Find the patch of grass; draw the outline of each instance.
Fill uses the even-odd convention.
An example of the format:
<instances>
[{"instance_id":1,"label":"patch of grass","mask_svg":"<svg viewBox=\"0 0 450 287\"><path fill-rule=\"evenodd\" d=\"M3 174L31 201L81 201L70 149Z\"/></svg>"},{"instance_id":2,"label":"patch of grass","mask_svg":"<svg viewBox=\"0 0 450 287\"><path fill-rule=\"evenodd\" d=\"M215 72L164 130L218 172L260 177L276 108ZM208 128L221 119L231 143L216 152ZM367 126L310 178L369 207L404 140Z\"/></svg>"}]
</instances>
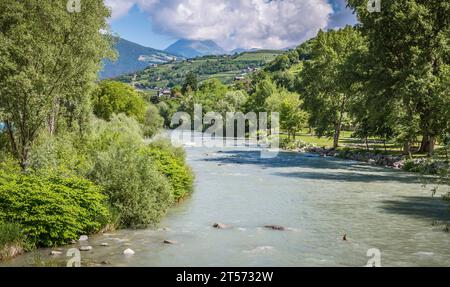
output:
<instances>
[{"instance_id":1,"label":"patch of grass","mask_svg":"<svg viewBox=\"0 0 450 287\"><path fill-rule=\"evenodd\" d=\"M22 245L25 240L25 238L22 232L22 230L19 224L11 223L1 223L0 221L0 250L8 244L18 244Z\"/></svg>"}]
</instances>

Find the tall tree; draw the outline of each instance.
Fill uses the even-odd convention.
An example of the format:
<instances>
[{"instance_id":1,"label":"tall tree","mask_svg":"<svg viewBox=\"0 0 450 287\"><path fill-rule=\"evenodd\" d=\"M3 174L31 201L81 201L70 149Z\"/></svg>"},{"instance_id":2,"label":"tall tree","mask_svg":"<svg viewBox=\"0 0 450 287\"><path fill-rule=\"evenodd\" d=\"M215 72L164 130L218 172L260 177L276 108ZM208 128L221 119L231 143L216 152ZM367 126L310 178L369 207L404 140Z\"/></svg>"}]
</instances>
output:
<instances>
[{"instance_id":1,"label":"tall tree","mask_svg":"<svg viewBox=\"0 0 450 287\"><path fill-rule=\"evenodd\" d=\"M352 55L360 50L365 49L364 40L360 33L350 26L336 31L332 30L326 32L320 31L311 46L310 59L305 62L304 67L300 75L301 79L299 87L304 100L304 106L310 114L310 125L316 127L316 131L319 136L329 136L334 138L334 148L338 148L342 125L347 115L352 98L356 90L352 81L349 80L346 73L346 66L349 59Z\"/></svg>"},{"instance_id":2,"label":"tall tree","mask_svg":"<svg viewBox=\"0 0 450 287\"><path fill-rule=\"evenodd\" d=\"M11 149L23 169L27 168L30 149L39 132L48 123L49 129L53 132L56 120L61 104L65 100L88 96L90 87L95 79L103 58L110 55L111 47L107 37L100 32L108 29L106 18L111 14L102 0L82 1L81 12L69 12L67 8L67 1L1 0L0 7L0 110L5 114L4 118L9 134Z\"/></svg>"},{"instance_id":3,"label":"tall tree","mask_svg":"<svg viewBox=\"0 0 450 287\"><path fill-rule=\"evenodd\" d=\"M181 90L184 95L185 95L190 92L196 92L198 88L198 82L197 75L193 72L189 72L186 76L186 77L183 83L182 90Z\"/></svg>"},{"instance_id":4,"label":"tall tree","mask_svg":"<svg viewBox=\"0 0 450 287\"><path fill-rule=\"evenodd\" d=\"M357 12L363 34L367 36L371 60L369 90L388 103L396 102L401 109L395 112L402 115L401 119L405 152L410 152L411 143L417 135L418 130L422 135L421 150L431 155L434 149L436 138L449 123L445 116L445 102L448 102L448 89L443 88L448 80L448 75L450 60L450 2L438 0L381 1L381 13L370 13L367 9L367 0L348 0L349 5Z\"/></svg>"}]
</instances>

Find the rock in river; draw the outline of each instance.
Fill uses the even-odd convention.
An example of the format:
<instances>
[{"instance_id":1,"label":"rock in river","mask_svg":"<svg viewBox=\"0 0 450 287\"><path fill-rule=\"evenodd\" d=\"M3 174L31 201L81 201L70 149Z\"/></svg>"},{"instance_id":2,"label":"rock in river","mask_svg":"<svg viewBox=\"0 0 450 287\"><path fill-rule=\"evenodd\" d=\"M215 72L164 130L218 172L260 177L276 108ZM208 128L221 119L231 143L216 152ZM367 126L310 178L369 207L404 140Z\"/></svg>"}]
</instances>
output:
<instances>
[{"instance_id":1,"label":"rock in river","mask_svg":"<svg viewBox=\"0 0 450 287\"><path fill-rule=\"evenodd\" d=\"M276 225L267 225L263 227L267 228L265 229L270 229L280 231L284 231L285 229L284 227Z\"/></svg>"},{"instance_id":2,"label":"rock in river","mask_svg":"<svg viewBox=\"0 0 450 287\"><path fill-rule=\"evenodd\" d=\"M89 239L87 235L82 235L79 239L79 241L87 241Z\"/></svg>"},{"instance_id":3,"label":"rock in river","mask_svg":"<svg viewBox=\"0 0 450 287\"><path fill-rule=\"evenodd\" d=\"M125 255L133 255L136 253L131 249L127 249L122 253Z\"/></svg>"},{"instance_id":4,"label":"rock in river","mask_svg":"<svg viewBox=\"0 0 450 287\"><path fill-rule=\"evenodd\" d=\"M214 228L219 229L227 229L231 228L231 226L221 223L215 223L213 226Z\"/></svg>"},{"instance_id":5,"label":"rock in river","mask_svg":"<svg viewBox=\"0 0 450 287\"><path fill-rule=\"evenodd\" d=\"M169 245L174 245L178 243L177 241L171 240L164 240L163 243Z\"/></svg>"},{"instance_id":6,"label":"rock in river","mask_svg":"<svg viewBox=\"0 0 450 287\"><path fill-rule=\"evenodd\" d=\"M85 251L83 252L90 251L93 249L92 246L82 246L78 249L81 251Z\"/></svg>"}]
</instances>

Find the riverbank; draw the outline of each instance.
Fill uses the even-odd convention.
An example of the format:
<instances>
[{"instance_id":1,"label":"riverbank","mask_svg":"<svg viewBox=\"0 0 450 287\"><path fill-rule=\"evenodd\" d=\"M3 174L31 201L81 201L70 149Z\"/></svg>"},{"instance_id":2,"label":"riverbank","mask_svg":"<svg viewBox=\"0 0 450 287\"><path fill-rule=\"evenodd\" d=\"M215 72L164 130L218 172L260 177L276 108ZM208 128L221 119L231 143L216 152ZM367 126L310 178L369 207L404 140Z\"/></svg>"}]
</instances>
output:
<instances>
[{"instance_id":1,"label":"riverbank","mask_svg":"<svg viewBox=\"0 0 450 287\"><path fill-rule=\"evenodd\" d=\"M449 164L444 161L444 160L426 157L416 158L411 159L404 155L392 154L384 154L380 151L376 151L372 152L348 147L343 147L338 149L321 147L300 141L293 143L289 141L282 141L281 148L286 151L304 153L311 153L320 155L322 157L333 157L367 163L374 166L380 166L397 170L420 173L428 175L437 175L443 170L449 169Z\"/></svg>"},{"instance_id":2,"label":"riverbank","mask_svg":"<svg viewBox=\"0 0 450 287\"><path fill-rule=\"evenodd\" d=\"M449 235L432 222L450 220L448 205L439 198L430 197L430 189L424 189L420 180L414 174L332 157L311 156L307 154L282 152L276 158L262 159L259 150L246 147L240 148L186 147L187 161L196 175L195 192L183 202L172 207L157 227L139 230L125 229L89 236L88 240L56 249L40 249L1 263L0 266L66 266L68 258L66 254L71 248L79 248L83 245L92 246L92 250L81 252L81 265L96 267L108 266L121 267L170 267L183 266L202 267L253 266L257 267L272 266L363 266L368 262L367 249L378 248L382 253L382 266L446 266L450 265ZM221 223L234 228L218 229L213 227L214 223ZM285 231L263 228L269 225L285 227ZM126 249L134 250L134 255L124 255ZM164 244L166 240L176 244ZM50 256L52 251L60 252ZM346 233L347 241L342 240Z\"/></svg>"}]
</instances>

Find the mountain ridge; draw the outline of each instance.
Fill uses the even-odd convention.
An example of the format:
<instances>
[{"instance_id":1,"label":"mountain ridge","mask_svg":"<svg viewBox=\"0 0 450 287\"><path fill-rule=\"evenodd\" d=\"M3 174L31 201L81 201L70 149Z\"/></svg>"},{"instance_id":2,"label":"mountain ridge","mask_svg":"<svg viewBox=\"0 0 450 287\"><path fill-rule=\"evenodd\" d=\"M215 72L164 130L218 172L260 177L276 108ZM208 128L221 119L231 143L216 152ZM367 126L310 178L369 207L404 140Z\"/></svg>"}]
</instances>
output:
<instances>
[{"instance_id":1,"label":"mountain ridge","mask_svg":"<svg viewBox=\"0 0 450 287\"><path fill-rule=\"evenodd\" d=\"M194 58L203 56L214 55L223 55L228 53L225 50L212 40L196 40L180 39L174 43L164 50L165 51L172 54L181 56L185 58Z\"/></svg>"},{"instance_id":2,"label":"mountain ridge","mask_svg":"<svg viewBox=\"0 0 450 287\"><path fill-rule=\"evenodd\" d=\"M100 79L114 78L126 74L132 73L143 70L153 64L162 64L182 59L181 57L172 54L168 52L148 47L146 47L119 37L117 37L117 41L114 48L118 51L118 57L116 61L104 60L103 65L103 69L100 73Z\"/></svg>"}]
</instances>

